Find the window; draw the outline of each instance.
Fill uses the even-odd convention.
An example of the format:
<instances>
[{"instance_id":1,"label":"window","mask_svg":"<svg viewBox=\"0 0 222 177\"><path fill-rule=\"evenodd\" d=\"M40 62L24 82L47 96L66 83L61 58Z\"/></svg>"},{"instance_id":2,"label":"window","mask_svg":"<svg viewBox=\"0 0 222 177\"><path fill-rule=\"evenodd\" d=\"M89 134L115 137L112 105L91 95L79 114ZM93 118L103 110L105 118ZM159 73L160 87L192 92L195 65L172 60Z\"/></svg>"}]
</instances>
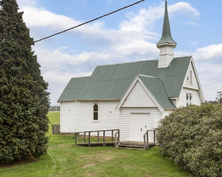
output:
<instances>
[{"instance_id":1,"label":"window","mask_svg":"<svg viewBox=\"0 0 222 177\"><path fill-rule=\"evenodd\" d=\"M94 104L93 109L93 120L98 120L98 105L96 104Z\"/></svg>"},{"instance_id":2,"label":"window","mask_svg":"<svg viewBox=\"0 0 222 177\"><path fill-rule=\"evenodd\" d=\"M187 104L186 103L187 106L192 104L192 93L186 93L186 102Z\"/></svg>"},{"instance_id":3,"label":"window","mask_svg":"<svg viewBox=\"0 0 222 177\"><path fill-rule=\"evenodd\" d=\"M190 71L190 85L192 85L192 71Z\"/></svg>"}]
</instances>

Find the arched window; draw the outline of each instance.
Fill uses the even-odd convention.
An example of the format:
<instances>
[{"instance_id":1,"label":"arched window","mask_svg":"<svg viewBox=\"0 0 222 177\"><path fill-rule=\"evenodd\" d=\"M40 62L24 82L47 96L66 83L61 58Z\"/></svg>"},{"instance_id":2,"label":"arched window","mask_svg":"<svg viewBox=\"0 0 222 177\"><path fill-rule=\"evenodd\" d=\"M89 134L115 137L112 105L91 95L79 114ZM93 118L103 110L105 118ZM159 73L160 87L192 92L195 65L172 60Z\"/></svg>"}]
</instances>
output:
<instances>
[{"instance_id":1,"label":"arched window","mask_svg":"<svg viewBox=\"0 0 222 177\"><path fill-rule=\"evenodd\" d=\"M98 120L98 105L96 104L94 104L93 111L93 120Z\"/></svg>"}]
</instances>

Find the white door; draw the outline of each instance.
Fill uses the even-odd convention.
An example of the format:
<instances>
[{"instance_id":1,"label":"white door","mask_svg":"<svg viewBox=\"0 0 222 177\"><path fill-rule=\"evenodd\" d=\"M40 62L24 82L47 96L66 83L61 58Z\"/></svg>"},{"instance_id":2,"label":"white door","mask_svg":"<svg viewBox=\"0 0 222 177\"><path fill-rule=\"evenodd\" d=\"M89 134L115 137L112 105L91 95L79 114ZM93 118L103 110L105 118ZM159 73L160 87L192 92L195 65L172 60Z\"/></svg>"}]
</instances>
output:
<instances>
[{"instance_id":1,"label":"white door","mask_svg":"<svg viewBox=\"0 0 222 177\"><path fill-rule=\"evenodd\" d=\"M151 130L151 127L150 114L146 113L147 114L136 113L132 113L130 116L130 140L133 141L138 141L142 142L143 140L143 136L146 131L147 130Z\"/></svg>"}]
</instances>

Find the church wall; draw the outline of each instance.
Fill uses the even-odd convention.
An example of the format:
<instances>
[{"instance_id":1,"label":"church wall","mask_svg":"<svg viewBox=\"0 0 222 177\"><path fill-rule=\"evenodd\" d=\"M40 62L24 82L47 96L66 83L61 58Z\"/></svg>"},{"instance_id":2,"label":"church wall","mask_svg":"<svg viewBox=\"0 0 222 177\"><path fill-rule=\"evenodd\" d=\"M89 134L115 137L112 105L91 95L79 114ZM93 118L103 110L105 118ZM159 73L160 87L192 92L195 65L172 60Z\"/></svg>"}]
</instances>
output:
<instances>
[{"instance_id":1,"label":"church wall","mask_svg":"<svg viewBox=\"0 0 222 177\"><path fill-rule=\"evenodd\" d=\"M201 101L200 99L199 92L200 91L186 88L183 88L180 95L179 100L177 102L177 107L186 106L187 106L187 102L189 104L191 103L193 105L201 105ZM187 94L192 94L192 98L191 102L190 100L187 100Z\"/></svg>"},{"instance_id":2,"label":"church wall","mask_svg":"<svg viewBox=\"0 0 222 177\"><path fill-rule=\"evenodd\" d=\"M190 105L190 104L197 105L201 105L201 101L199 93L200 92L196 76L194 70L193 63L191 62L188 68L184 81L182 90L179 97L179 101L178 99L176 105L178 107ZM187 99L187 94L191 94L192 95L192 99Z\"/></svg>"},{"instance_id":3,"label":"church wall","mask_svg":"<svg viewBox=\"0 0 222 177\"><path fill-rule=\"evenodd\" d=\"M135 114L147 114L150 120L148 121L152 124L147 127L149 129L155 129L158 124L158 121L162 118L162 114L157 106L139 82L137 80L137 82L130 92L129 94L122 105L120 109L120 132L121 136L120 139L122 141L129 141L131 140L130 133L130 127L134 127L131 123L130 118L131 120L131 116L135 116Z\"/></svg>"},{"instance_id":4,"label":"church wall","mask_svg":"<svg viewBox=\"0 0 222 177\"><path fill-rule=\"evenodd\" d=\"M118 103L118 101L101 101L97 102L88 101L86 102L62 102L61 105L61 116L60 120L61 132L66 133L80 132L85 131L102 130L115 129L119 129L119 111L115 111L115 109ZM97 103L98 107L98 120L93 120L93 107L95 103Z\"/></svg>"},{"instance_id":5,"label":"church wall","mask_svg":"<svg viewBox=\"0 0 222 177\"><path fill-rule=\"evenodd\" d=\"M154 130L155 129L158 122L162 118L162 114L158 108L157 107L153 108L129 108L123 107L125 108L121 108L120 113L120 132L121 136L120 137L120 141L130 141L130 117L132 113L137 113L150 114L151 124L152 130Z\"/></svg>"},{"instance_id":6,"label":"church wall","mask_svg":"<svg viewBox=\"0 0 222 177\"><path fill-rule=\"evenodd\" d=\"M131 91L121 107L156 107L156 105L150 97L146 92L139 82L137 80L137 82Z\"/></svg>"}]
</instances>

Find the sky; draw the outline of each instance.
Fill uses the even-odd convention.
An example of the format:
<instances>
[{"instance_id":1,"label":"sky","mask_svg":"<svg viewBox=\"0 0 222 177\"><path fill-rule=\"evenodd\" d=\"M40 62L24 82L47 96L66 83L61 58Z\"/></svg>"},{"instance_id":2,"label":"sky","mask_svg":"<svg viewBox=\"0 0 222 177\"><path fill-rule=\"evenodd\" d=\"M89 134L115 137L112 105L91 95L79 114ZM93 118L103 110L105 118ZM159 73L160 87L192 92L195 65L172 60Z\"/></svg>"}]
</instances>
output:
<instances>
[{"instance_id":1,"label":"sky","mask_svg":"<svg viewBox=\"0 0 222 177\"><path fill-rule=\"evenodd\" d=\"M49 88L51 105L58 105L57 101L68 82L72 77L90 76L96 66L101 65L147 60L159 59L159 49L156 48L156 43L160 40L162 32L164 11L164 0L145 0L139 4L114 14L91 23L54 37L37 43L33 46L33 50L37 56L39 64L41 65L41 73L45 81L49 83ZM194 61L203 91L206 100L211 101L215 100L218 91L222 91L222 23L221 19L222 15L222 0L189 0L185 1L173 0L168 0L168 7L172 37L177 42L177 46L174 51L175 57L188 56L193 56ZM24 12L23 18L27 26L30 30L30 36L37 40L47 36L74 26L133 3L139 0L37 0L17 0L19 6L19 10Z\"/></svg>"}]
</instances>

